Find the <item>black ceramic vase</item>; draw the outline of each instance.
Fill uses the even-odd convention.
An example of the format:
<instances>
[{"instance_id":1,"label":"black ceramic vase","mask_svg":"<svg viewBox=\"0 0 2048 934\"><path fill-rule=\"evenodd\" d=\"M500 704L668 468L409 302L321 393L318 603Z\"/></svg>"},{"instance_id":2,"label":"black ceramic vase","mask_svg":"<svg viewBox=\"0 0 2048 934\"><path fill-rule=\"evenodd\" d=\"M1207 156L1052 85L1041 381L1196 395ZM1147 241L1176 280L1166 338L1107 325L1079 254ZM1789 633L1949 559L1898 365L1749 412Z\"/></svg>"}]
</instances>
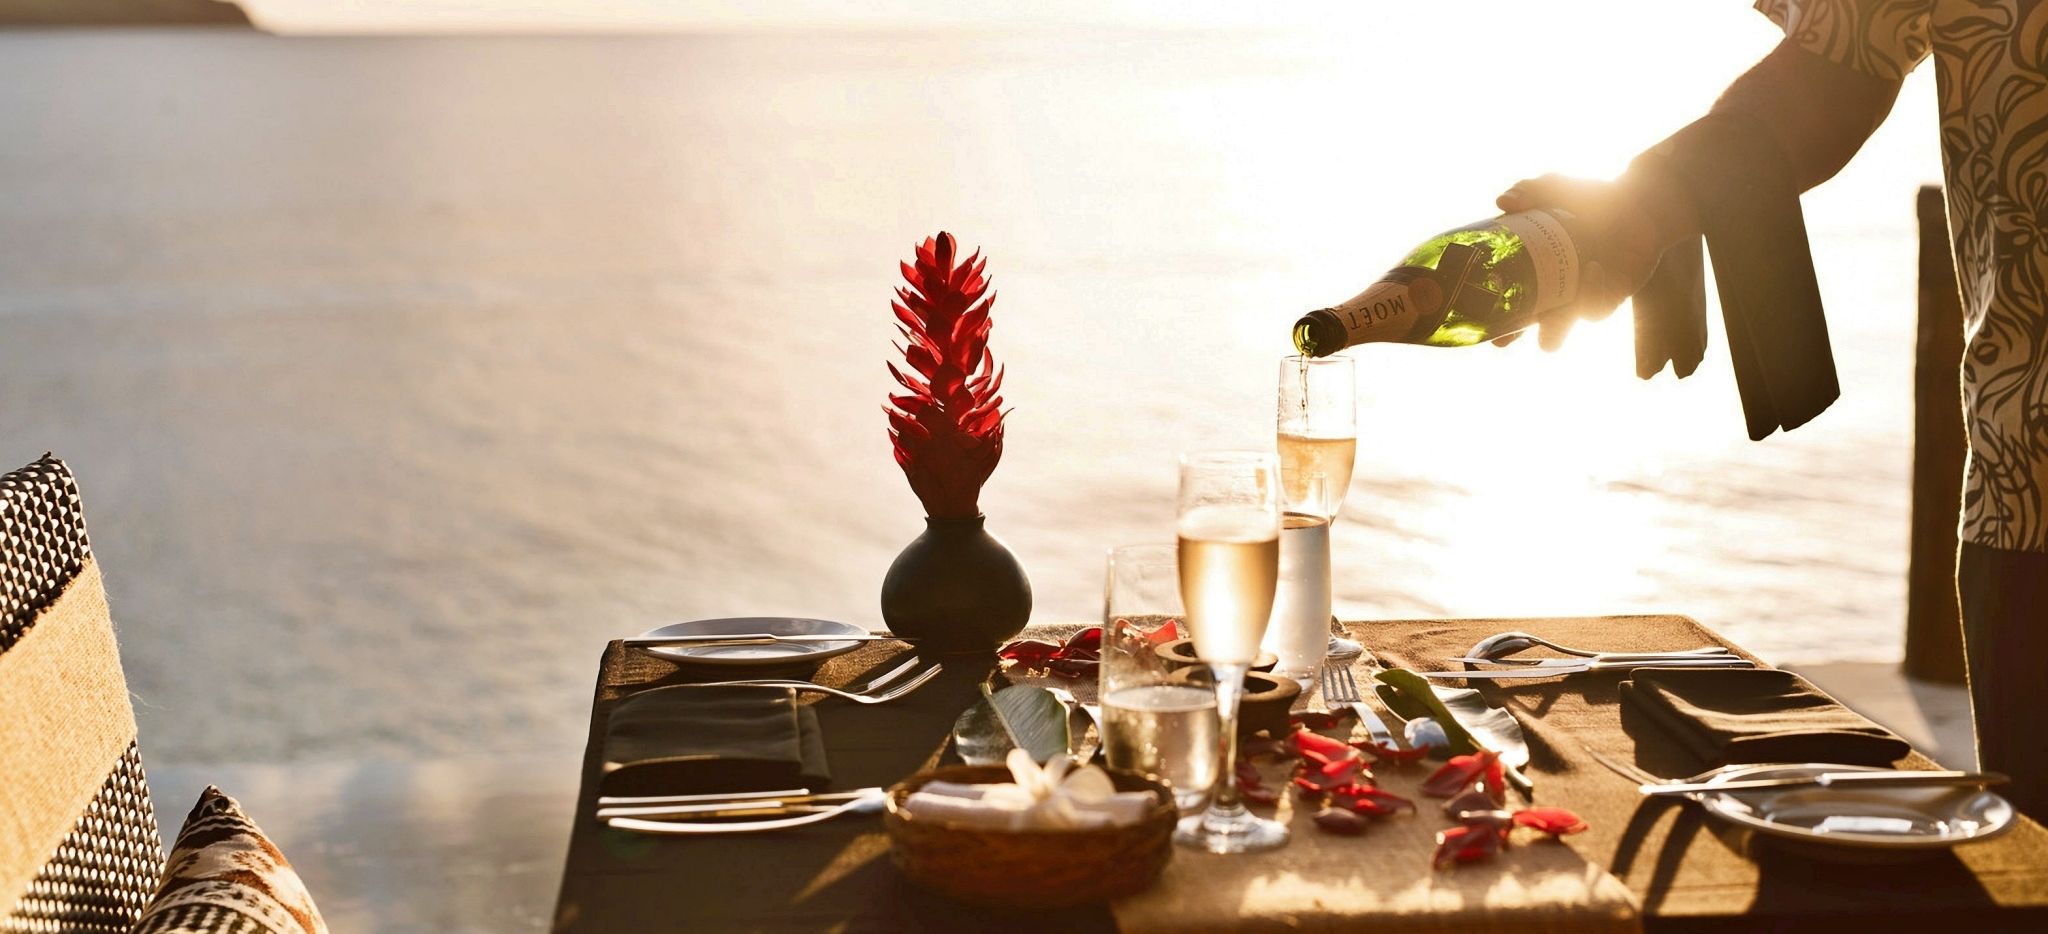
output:
<instances>
[{"instance_id":1,"label":"black ceramic vase","mask_svg":"<svg viewBox=\"0 0 2048 934\"><path fill-rule=\"evenodd\" d=\"M1020 632L1028 621L1032 603L1030 584L1020 564L1004 545L984 529L984 516L969 518L926 518L926 530L899 554L886 574L881 593L881 613L891 632L917 640L919 651L934 653L991 652Z\"/></svg>"}]
</instances>

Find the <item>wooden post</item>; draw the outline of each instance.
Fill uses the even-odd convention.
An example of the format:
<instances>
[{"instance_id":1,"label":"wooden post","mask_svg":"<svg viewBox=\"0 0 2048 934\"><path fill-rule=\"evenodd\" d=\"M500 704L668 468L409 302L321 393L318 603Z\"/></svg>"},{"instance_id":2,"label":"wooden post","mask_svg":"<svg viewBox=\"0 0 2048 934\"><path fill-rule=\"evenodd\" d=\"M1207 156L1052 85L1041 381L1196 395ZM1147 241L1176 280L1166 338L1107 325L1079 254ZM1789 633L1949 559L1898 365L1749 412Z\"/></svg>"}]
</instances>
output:
<instances>
[{"instance_id":1,"label":"wooden post","mask_svg":"<svg viewBox=\"0 0 2048 934\"><path fill-rule=\"evenodd\" d=\"M1918 328L1915 375L1915 413L1909 578L1904 670L1911 677L1954 683L1964 682L1960 615L1954 576L1966 441L1961 402L1960 369L1963 353L1962 315L1941 187L1923 186L1917 198L1919 241Z\"/></svg>"}]
</instances>

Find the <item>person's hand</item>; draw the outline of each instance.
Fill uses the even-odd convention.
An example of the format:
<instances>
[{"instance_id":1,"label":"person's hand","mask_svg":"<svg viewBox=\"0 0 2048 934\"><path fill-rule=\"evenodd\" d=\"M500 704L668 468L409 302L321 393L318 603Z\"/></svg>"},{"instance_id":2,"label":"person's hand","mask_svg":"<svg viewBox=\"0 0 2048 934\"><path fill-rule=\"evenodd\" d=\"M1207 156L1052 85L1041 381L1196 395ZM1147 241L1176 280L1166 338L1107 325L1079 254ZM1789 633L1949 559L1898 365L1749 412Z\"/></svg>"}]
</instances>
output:
<instances>
[{"instance_id":1,"label":"person's hand","mask_svg":"<svg viewBox=\"0 0 2048 934\"><path fill-rule=\"evenodd\" d=\"M1497 208L1506 213L1560 207L1574 216L1580 256L1580 286L1574 303L1545 313L1538 318L1539 344L1549 352L1559 348L1576 320L1601 320L1648 282L1658 263L1663 247L1638 195L1625 182L1588 180L1551 174L1518 182L1497 198ZM1493 342L1503 347L1520 336L1517 332Z\"/></svg>"}]
</instances>

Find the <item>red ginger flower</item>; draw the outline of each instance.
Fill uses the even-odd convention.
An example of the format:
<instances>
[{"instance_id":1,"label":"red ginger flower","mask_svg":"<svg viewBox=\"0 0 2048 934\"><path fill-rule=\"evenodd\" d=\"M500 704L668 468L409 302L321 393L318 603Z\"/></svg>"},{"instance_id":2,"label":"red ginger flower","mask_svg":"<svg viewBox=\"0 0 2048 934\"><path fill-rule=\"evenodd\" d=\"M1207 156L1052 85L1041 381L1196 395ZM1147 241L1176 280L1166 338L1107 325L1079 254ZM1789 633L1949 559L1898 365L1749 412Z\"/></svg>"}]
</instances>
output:
<instances>
[{"instance_id":1,"label":"red ginger flower","mask_svg":"<svg viewBox=\"0 0 2048 934\"><path fill-rule=\"evenodd\" d=\"M1003 441L1002 376L987 348L993 294L987 295L986 262L978 252L956 266L957 246L951 234L942 232L917 247L916 264L900 264L908 287L898 287L893 307L904 342L897 345L910 373L889 363L890 373L908 392L890 395L887 410L895 458L930 517L971 518L979 515L978 493L1000 459Z\"/></svg>"}]
</instances>

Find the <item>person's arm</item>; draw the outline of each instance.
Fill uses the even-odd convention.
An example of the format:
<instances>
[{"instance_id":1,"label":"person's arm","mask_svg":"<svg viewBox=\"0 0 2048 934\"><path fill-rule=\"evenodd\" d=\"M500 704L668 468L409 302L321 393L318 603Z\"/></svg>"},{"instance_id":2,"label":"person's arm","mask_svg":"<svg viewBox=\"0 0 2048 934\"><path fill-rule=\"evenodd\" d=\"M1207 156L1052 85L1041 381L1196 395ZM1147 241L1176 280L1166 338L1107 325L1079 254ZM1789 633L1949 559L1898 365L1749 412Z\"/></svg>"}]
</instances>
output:
<instances>
[{"instance_id":1,"label":"person's arm","mask_svg":"<svg viewBox=\"0 0 2048 934\"><path fill-rule=\"evenodd\" d=\"M1579 301L1571 308L1547 316L1540 324L1540 341L1547 350L1558 347L1575 318L1602 318L1647 282L1664 250L1700 233L1698 220L1684 190L1672 179L1640 164L1612 183L1549 175L1518 182L1496 200L1501 211L1513 212L1553 206L1572 211L1585 226L1598 252L1584 267ZM1714 112L1739 112L1765 129L1782 150L1802 192L1830 178L1847 163L1887 115L1898 94L1901 81L1865 73L1810 52L1787 39L1730 85L1712 108Z\"/></svg>"}]
</instances>

